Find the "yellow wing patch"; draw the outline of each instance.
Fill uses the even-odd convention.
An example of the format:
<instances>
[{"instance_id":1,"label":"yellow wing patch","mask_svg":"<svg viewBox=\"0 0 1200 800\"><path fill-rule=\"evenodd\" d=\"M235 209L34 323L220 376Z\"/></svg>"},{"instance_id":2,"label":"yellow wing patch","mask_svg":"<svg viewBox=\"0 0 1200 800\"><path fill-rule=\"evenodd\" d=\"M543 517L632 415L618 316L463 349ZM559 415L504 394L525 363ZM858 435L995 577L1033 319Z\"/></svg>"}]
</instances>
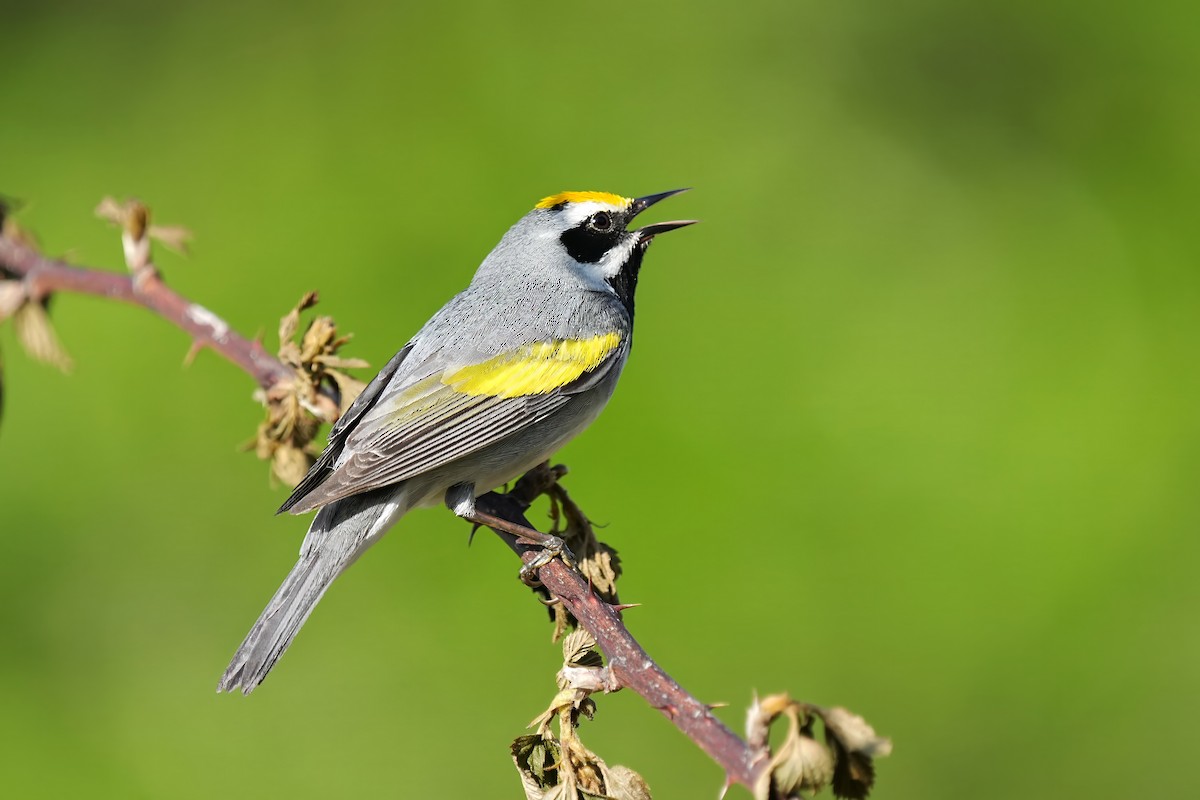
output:
<instances>
[{"instance_id":1,"label":"yellow wing patch","mask_svg":"<svg viewBox=\"0 0 1200 800\"><path fill-rule=\"evenodd\" d=\"M544 198L537 203L535 208L548 209L563 203L578 203L592 201L608 204L620 208L628 207L633 201L629 198L610 193L594 191L566 191Z\"/></svg>"},{"instance_id":2,"label":"yellow wing patch","mask_svg":"<svg viewBox=\"0 0 1200 800\"><path fill-rule=\"evenodd\" d=\"M490 396L508 398L549 393L576 380L583 374L596 368L620 344L620 336L615 332L584 339L571 339L525 345L477 364L462 368L442 378L442 383L450 386L457 392L474 396Z\"/></svg>"}]
</instances>

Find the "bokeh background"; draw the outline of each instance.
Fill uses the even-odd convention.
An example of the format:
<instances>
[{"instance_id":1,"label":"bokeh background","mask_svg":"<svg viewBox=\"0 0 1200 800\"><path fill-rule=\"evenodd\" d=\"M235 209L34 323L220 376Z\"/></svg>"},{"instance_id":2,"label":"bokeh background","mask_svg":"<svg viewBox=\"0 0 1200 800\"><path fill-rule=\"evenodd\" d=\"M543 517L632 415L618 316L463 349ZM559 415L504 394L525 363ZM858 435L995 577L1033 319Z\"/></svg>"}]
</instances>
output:
<instances>
[{"instance_id":1,"label":"bokeh background","mask_svg":"<svg viewBox=\"0 0 1200 800\"><path fill-rule=\"evenodd\" d=\"M349 352L380 366L468 276L505 229L541 196L567 188L638 194L694 186L647 217L703 219L653 248L640 286L637 347L614 403L590 432L563 451L573 493L624 557L631 627L660 662L739 730L752 692L780 691L857 710L895 740L895 755L879 764L878 798L1189 796L1200 665L1197 480L1200 476L1196 187L1200 181L1197 16L1191 5L927 0L905 3L572 4L162 2L4 4L0 192L26 201L20 219L53 255L120 270L118 235L90 215L102 195L136 196L197 235L192 257L159 256L171 285L272 344L278 318L308 289L357 338ZM438 510L416 513L336 585L271 679L250 699L213 694L227 659L292 562L307 520L271 516L283 495L252 455L239 452L260 419L249 379L209 352L184 369L185 336L144 311L87 297L61 296L53 315L77 368L67 377L20 354L9 325L0 331L8 388L0 444L0 794L12 797L519 797L506 745L551 697L559 654L507 551ZM636 695L607 696L582 734L604 757L640 769L659 797L715 797L720 771Z\"/></svg>"}]
</instances>

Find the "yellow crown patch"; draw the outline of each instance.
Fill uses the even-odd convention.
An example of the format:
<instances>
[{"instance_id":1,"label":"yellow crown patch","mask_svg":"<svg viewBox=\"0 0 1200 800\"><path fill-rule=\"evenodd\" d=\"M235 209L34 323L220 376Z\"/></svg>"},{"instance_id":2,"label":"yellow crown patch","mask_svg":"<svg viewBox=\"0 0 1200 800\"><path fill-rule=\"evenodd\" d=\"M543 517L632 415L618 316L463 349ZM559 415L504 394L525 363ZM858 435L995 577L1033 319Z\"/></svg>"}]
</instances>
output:
<instances>
[{"instance_id":1,"label":"yellow crown patch","mask_svg":"<svg viewBox=\"0 0 1200 800\"><path fill-rule=\"evenodd\" d=\"M592 191L566 191L544 198L537 203L535 208L548 209L563 203L578 203L591 201L603 203L622 208L627 207L632 203L632 199L606 192Z\"/></svg>"}]
</instances>

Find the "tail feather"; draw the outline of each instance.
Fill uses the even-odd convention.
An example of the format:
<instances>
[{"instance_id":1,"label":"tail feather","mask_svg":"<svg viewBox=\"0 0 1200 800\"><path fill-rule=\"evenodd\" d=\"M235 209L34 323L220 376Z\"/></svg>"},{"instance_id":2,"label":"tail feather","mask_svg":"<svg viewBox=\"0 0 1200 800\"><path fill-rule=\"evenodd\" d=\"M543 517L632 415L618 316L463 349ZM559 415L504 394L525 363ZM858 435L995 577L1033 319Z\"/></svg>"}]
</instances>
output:
<instances>
[{"instance_id":1,"label":"tail feather","mask_svg":"<svg viewBox=\"0 0 1200 800\"><path fill-rule=\"evenodd\" d=\"M241 691L247 695L262 682L290 644L334 579L353 563L404 511L395 487L340 500L322 508L314 519L301 550L301 556L257 620L234 656L218 685L218 691Z\"/></svg>"}]
</instances>

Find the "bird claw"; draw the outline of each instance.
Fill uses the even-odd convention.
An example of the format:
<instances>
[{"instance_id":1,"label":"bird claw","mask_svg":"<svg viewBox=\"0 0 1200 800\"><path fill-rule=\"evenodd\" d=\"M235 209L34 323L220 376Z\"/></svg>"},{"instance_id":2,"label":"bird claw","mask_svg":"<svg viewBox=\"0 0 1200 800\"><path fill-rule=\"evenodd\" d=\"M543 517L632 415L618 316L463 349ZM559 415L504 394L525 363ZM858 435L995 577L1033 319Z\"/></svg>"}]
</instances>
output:
<instances>
[{"instance_id":1,"label":"bird claw","mask_svg":"<svg viewBox=\"0 0 1200 800\"><path fill-rule=\"evenodd\" d=\"M522 566L518 577L529 586L537 586L541 583L537 576L539 571L556 558L560 558L568 568L575 568L575 558L562 538L553 535L545 534L543 539L536 541L529 540L528 543L535 543L540 544L542 548L533 559Z\"/></svg>"},{"instance_id":2,"label":"bird claw","mask_svg":"<svg viewBox=\"0 0 1200 800\"><path fill-rule=\"evenodd\" d=\"M525 564L520 571L521 580L531 586L541 585L536 576L542 567L559 557L568 568L574 569L576 564L575 558L561 537L539 531L529 526L497 515L490 504L500 497L490 493L483 496L489 499L488 511L478 507L463 508L461 515L476 526L483 525L513 537L518 545L535 546L540 548L532 560ZM447 505L455 509L456 501L468 495L474 500L474 493L453 486L446 496Z\"/></svg>"}]
</instances>

